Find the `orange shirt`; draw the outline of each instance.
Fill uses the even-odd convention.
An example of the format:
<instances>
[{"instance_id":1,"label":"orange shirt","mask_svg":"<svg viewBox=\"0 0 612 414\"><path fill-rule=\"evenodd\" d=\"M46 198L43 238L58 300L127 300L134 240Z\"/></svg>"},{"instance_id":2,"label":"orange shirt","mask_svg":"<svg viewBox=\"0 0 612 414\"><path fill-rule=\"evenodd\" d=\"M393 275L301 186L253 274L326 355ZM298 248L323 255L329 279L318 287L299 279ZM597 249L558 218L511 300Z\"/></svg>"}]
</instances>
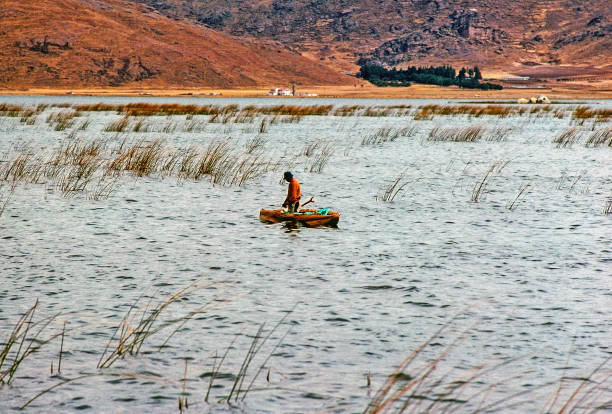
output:
<instances>
[{"instance_id":1,"label":"orange shirt","mask_svg":"<svg viewBox=\"0 0 612 414\"><path fill-rule=\"evenodd\" d=\"M300 200L301 196L301 191L299 182L294 178L293 177L289 183L287 197L285 201L285 204L293 204Z\"/></svg>"}]
</instances>

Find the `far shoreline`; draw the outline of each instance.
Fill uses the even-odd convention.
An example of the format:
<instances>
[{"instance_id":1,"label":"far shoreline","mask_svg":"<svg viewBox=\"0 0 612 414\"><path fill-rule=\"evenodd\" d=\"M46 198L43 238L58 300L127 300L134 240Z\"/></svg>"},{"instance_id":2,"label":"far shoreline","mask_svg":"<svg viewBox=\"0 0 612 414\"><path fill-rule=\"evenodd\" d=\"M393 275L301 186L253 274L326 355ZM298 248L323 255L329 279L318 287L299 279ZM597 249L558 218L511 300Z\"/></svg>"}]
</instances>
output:
<instances>
[{"instance_id":1,"label":"far shoreline","mask_svg":"<svg viewBox=\"0 0 612 414\"><path fill-rule=\"evenodd\" d=\"M601 100L612 99L612 81L605 81L597 88L587 84L575 84L549 88L544 87L505 88L499 91L489 91L415 84L409 87L378 87L365 83L352 86L296 86L296 96L269 96L268 91L274 87L238 88L234 89L212 88L181 88L177 87L161 88L133 87L83 88L32 88L0 89L0 96L87 96L110 97L168 97L221 98L263 98L276 99L280 98L297 99L327 98L382 99L456 99L479 100L516 100L544 95L553 100Z\"/></svg>"}]
</instances>

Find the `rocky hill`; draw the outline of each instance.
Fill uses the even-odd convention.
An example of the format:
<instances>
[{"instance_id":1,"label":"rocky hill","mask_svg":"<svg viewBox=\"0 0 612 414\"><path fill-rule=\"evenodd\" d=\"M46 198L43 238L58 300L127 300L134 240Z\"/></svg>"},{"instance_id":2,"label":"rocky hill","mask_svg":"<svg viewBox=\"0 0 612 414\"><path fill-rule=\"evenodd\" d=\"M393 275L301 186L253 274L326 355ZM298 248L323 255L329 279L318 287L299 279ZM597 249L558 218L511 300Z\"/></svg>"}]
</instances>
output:
<instances>
[{"instance_id":1,"label":"rocky hill","mask_svg":"<svg viewBox=\"0 0 612 414\"><path fill-rule=\"evenodd\" d=\"M151 7L123 0L3 0L0 15L0 87L15 89L33 87L64 87L69 88L98 86L199 87L227 88L272 85L286 86L293 82L304 85L335 85L351 83L351 79L297 53L275 41L240 39L189 22L177 21L162 15Z\"/></svg>"},{"instance_id":2,"label":"rocky hill","mask_svg":"<svg viewBox=\"0 0 612 414\"><path fill-rule=\"evenodd\" d=\"M275 40L342 70L355 70L355 62L375 60L390 65L412 65L450 63L456 66L466 63L513 71L544 65L548 66L571 65L586 67L612 66L612 3L607 0L448 0L207 0L135 0L145 3L170 16L188 18L228 34Z\"/></svg>"}]
</instances>

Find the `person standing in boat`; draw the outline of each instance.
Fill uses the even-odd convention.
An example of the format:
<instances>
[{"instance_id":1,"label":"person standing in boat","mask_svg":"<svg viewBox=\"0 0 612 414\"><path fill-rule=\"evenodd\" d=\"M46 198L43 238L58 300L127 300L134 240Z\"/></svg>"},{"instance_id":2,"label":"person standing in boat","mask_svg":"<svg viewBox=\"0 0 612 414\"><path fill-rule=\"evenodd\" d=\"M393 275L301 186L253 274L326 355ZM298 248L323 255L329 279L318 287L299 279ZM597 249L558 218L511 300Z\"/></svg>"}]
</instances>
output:
<instances>
[{"instance_id":1,"label":"person standing in boat","mask_svg":"<svg viewBox=\"0 0 612 414\"><path fill-rule=\"evenodd\" d=\"M284 179L289 183L287 196L282 206L287 208L291 214L298 211L299 203L301 196L301 191L299 182L294 178L291 172L288 171L284 173Z\"/></svg>"}]
</instances>

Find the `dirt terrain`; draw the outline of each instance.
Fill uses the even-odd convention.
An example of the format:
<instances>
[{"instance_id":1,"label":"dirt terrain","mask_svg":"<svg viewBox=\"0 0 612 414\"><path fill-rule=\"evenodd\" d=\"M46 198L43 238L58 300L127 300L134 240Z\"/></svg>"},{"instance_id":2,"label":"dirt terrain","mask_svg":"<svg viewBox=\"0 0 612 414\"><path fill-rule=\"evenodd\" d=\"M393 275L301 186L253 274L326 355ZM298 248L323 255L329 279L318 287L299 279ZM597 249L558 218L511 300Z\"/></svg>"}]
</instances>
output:
<instances>
[{"instance_id":1,"label":"dirt terrain","mask_svg":"<svg viewBox=\"0 0 612 414\"><path fill-rule=\"evenodd\" d=\"M253 90L259 96L275 86L329 96L520 96L538 94L562 96L609 96L612 77L612 6L608 0L593 0L587 7L579 0L455 0L364 0L347 2L338 0L296 2L292 0L223 0L47 0L4 0L0 21L0 92L30 93L36 89L48 93L90 93L95 90L123 94L241 94ZM506 87L500 93L467 91L414 85L407 89L374 88L354 76L363 62L376 62L391 66L450 64L455 67L478 65L487 78Z\"/></svg>"},{"instance_id":2,"label":"dirt terrain","mask_svg":"<svg viewBox=\"0 0 612 414\"><path fill-rule=\"evenodd\" d=\"M4 0L0 17L0 87L7 89L19 89L36 87L59 88L138 86L161 88L194 87L212 87L229 88L281 83L285 85L293 83L315 85L334 85L351 83L351 79L319 63L306 58L275 42L235 38L189 22L174 21L147 7L123 0Z\"/></svg>"}]
</instances>

